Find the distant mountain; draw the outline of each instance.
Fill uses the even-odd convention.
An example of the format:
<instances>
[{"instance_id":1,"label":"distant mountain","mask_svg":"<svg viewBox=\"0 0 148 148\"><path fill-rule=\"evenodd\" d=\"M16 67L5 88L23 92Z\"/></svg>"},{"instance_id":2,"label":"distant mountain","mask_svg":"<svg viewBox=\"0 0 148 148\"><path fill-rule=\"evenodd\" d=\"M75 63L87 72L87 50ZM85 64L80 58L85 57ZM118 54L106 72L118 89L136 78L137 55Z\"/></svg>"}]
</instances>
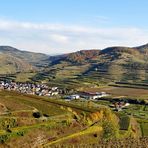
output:
<instances>
[{"instance_id":1,"label":"distant mountain","mask_svg":"<svg viewBox=\"0 0 148 148\"><path fill-rule=\"evenodd\" d=\"M148 44L144 45L130 48L131 47L109 47L102 50L97 49L87 50L83 50L67 54L60 55L54 56L48 56L44 54L25 51L19 50L15 48L7 46L0 46L0 61L1 59L0 68L0 73L12 73L25 71L29 71L34 69L38 69L41 73L36 77L44 79L43 76L44 74L46 79L52 79L52 76L56 81L56 79L76 78L81 79L86 78L90 80L107 82L114 81L130 81L143 82L148 83Z\"/></svg>"},{"instance_id":2,"label":"distant mountain","mask_svg":"<svg viewBox=\"0 0 148 148\"><path fill-rule=\"evenodd\" d=\"M50 57L45 54L32 52L19 50L15 48L8 46L0 46L0 53L2 53L13 56L14 57L19 58L27 62L29 62L29 63L34 65L35 66L39 64L45 63L43 62L48 58Z\"/></svg>"},{"instance_id":3,"label":"distant mountain","mask_svg":"<svg viewBox=\"0 0 148 148\"><path fill-rule=\"evenodd\" d=\"M70 66L75 66L79 67L83 65L88 65L86 66L82 73L78 74L82 76L80 77L85 77L91 79L103 81L136 81L147 82L148 80L148 44L142 46L130 48L131 47L111 47L101 50L84 50L52 58L52 61L50 66L62 65L63 63L65 69Z\"/></svg>"},{"instance_id":4,"label":"distant mountain","mask_svg":"<svg viewBox=\"0 0 148 148\"><path fill-rule=\"evenodd\" d=\"M26 51L19 50L15 48L8 46L0 46L0 74L9 74L18 72L27 71L31 70L36 69L39 67L46 65L46 64L45 60L50 57L44 54L39 53L35 53Z\"/></svg>"}]
</instances>

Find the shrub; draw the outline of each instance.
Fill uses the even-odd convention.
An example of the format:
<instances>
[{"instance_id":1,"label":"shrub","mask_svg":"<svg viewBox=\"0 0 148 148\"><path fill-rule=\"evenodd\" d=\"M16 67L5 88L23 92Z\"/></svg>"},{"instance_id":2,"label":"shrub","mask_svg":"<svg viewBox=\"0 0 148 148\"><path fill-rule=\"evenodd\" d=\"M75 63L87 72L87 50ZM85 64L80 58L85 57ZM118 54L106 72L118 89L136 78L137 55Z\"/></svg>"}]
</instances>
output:
<instances>
[{"instance_id":1,"label":"shrub","mask_svg":"<svg viewBox=\"0 0 148 148\"><path fill-rule=\"evenodd\" d=\"M24 136L24 131L21 131L17 132L17 135L20 136Z\"/></svg>"},{"instance_id":2,"label":"shrub","mask_svg":"<svg viewBox=\"0 0 148 148\"><path fill-rule=\"evenodd\" d=\"M33 115L35 118L40 118L41 117L41 113L39 112L34 112Z\"/></svg>"},{"instance_id":3,"label":"shrub","mask_svg":"<svg viewBox=\"0 0 148 148\"><path fill-rule=\"evenodd\" d=\"M103 129L103 138L108 139L116 137L117 132L117 128L112 122L108 121L103 121L102 125Z\"/></svg>"},{"instance_id":4,"label":"shrub","mask_svg":"<svg viewBox=\"0 0 148 148\"><path fill-rule=\"evenodd\" d=\"M8 140L10 135L0 135L0 143L4 143Z\"/></svg>"}]
</instances>

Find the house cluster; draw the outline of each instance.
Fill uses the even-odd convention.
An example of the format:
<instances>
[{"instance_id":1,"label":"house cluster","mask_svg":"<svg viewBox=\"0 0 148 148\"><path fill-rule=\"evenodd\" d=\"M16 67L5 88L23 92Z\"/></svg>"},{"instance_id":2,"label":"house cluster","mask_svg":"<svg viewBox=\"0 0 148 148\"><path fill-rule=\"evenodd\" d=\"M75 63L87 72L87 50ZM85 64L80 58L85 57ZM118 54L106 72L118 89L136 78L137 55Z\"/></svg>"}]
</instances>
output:
<instances>
[{"instance_id":1,"label":"house cluster","mask_svg":"<svg viewBox=\"0 0 148 148\"><path fill-rule=\"evenodd\" d=\"M0 89L12 91L16 91L20 93L30 94L34 95L43 96L52 96L57 95L59 94L61 90L57 87L53 87L49 88L46 84L40 84L26 83L22 83L8 82L0 81Z\"/></svg>"},{"instance_id":2,"label":"house cluster","mask_svg":"<svg viewBox=\"0 0 148 148\"><path fill-rule=\"evenodd\" d=\"M110 105L110 107L114 109L116 111L122 111L122 109L123 109L130 105L129 103L122 101L118 101L120 102L116 102Z\"/></svg>"},{"instance_id":3,"label":"house cluster","mask_svg":"<svg viewBox=\"0 0 148 148\"><path fill-rule=\"evenodd\" d=\"M105 92L80 92L77 94L70 95L65 97L65 99L69 100L80 99L80 98L88 100L96 100L103 97L109 96L110 95Z\"/></svg>"}]
</instances>

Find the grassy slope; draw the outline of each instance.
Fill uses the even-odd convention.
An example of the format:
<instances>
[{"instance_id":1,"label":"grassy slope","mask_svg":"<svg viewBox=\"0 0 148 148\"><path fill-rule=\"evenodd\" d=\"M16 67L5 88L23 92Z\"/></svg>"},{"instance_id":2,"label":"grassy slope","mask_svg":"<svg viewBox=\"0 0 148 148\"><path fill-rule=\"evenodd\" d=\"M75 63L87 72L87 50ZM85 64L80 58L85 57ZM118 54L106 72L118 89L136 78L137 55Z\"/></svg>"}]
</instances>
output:
<instances>
[{"instance_id":1,"label":"grassy slope","mask_svg":"<svg viewBox=\"0 0 148 148\"><path fill-rule=\"evenodd\" d=\"M63 58L62 56L58 58L58 60L53 61L54 64L50 66L53 67L57 70L54 75L56 78L53 80L58 80L60 79L62 81L67 78L75 78L79 83L79 81L88 80L93 83L97 81L98 82L103 83L107 83L111 81L116 81L139 82L146 83L148 79L147 69L148 61L146 57L144 52L141 52L142 49L137 48L119 47L111 47L101 51L99 50L90 50L86 51L84 50L68 54Z\"/></svg>"},{"instance_id":2,"label":"grassy slope","mask_svg":"<svg viewBox=\"0 0 148 148\"><path fill-rule=\"evenodd\" d=\"M89 113L87 115L91 114L95 111L99 111L101 108L97 108L92 106L91 108L86 107L78 103L74 104L73 102L71 103L66 102L58 100L48 99L45 97L41 97L25 95L20 94L13 92L9 92L3 91L5 92L0 92L1 99L3 100L3 105L4 103L7 107L8 103L6 102L13 102L15 103L11 106L10 104L9 109L12 112L11 116L7 116L7 118L14 118L18 119L20 118L24 119L29 122L32 118L30 114L34 107L43 112L47 114L48 113L51 117L48 118L48 121L41 122L33 122L31 125L27 124L20 127L12 127L11 129L12 133L5 132L7 131L5 130L1 130L0 133L2 135L11 135L12 139L17 136L18 140L23 140L23 138L27 138L26 132L27 133L32 131L35 129L37 129L41 131L46 128L46 134L48 135L49 129L49 127L51 131L54 127L58 126L58 131L59 129L60 131L64 124L64 126L68 126L67 129L66 133L62 134L61 132L60 136L57 136L54 142L52 139L48 144L48 136L45 139L46 142L40 143L40 144L47 143L47 145L66 144L70 143L75 140L79 143L76 144L84 143L77 137L82 137L82 139L91 139L90 142L94 143L94 144L98 142L97 138L94 139L94 134L96 134L97 132L98 137L99 139L102 135L98 134L99 133L102 133L102 129L107 135L107 137L112 137L116 133L112 132L114 131L114 125L118 124L116 119L115 121L115 116L110 111L106 109L102 106L102 110L104 110L104 124L103 126L100 119L98 125L94 125L91 127L85 130L81 128L80 127L74 130L71 129L75 129L69 125L71 125L70 119L72 119L71 117L66 115L69 112L71 112L71 109L76 111L81 114L81 112L85 112ZM115 135L119 138L124 138L129 136L133 132L132 129L135 130L135 125L133 125L133 128L130 124L130 128L125 132L120 132L118 133L123 135ZM15 104L22 105L22 110L18 108L12 108ZM63 122L61 121L65 120L69 121L68 125L66 121ZM25 135L21 138L20 136L21 134ZM97 118L94 115L90 117ZM58 107L60 106L64 106L62 108ZM25 116L20 117L21 114ZM10 143L12 142L10 137ZM81 121L79 124L84 122ZM111 134L107 134L111 132ZM67 108L70 107L69 109ZM142 126L145 127L147 126Z\"/></svg>"},{"instance_id":3,"label":"grassy slope","mask_svg":"<svg viewBox=\"0 0 148 148\"><path fill-rule=\"evenodd\" d=\"M104 110L105 114L108 116L108 120L112 118L112 116L111 112L106 111L109 109L105 108L100 108L94 107L88 108L77 104L69 103L65 102L61 100L61 101L50 99L52 100L42 97L32 96L19 94L14 92L1 91L0 93L1 99L2 97L3 102L8 109L11 114L5 115L1 117L3 122L5 123L5 120L11 122L9 119L14 119L16 120L12 120L14 123L11 128L10 126L11 132L6 132L6 130L4 129L0 131L2 137L2 135L8 136L4 138L9 138L10 134L13 137L21 136L19 134L23 132L23 134L25 134L24 132L30 130L38 128L48 127L52 128L52 122L56 127L56 123L62 125L58 128L62 128L63 123L64 124L71 121L68 120L73 118L70 118L72 117L66 114L73 114L73 110L77 111L80 114L86 112L89 114L93 113L95 111ZM33 118L30 113L35 109L33 108L36 108L43 113L47 113L50 117L48 117L48 121L44 121L40 120L33 121ZM72 136L66 138L73 138L78 136L79 135L86 135L94 132L95 131L100 131L102 127L95 127L95 126L85 131L79 132L77 134L73 134L77 131L75 130L73 131ZM19 126L21 124L17 124L18 120L22 120L24 123ZM69 131L67 131L67 135L70 132L72 127L69 127ZM10 104L8 107L8 103L13 102L12 107ZM15 106L15 102L19 106L21 106L21 108ZM28 124L27 121L30 122L31 119L33 123ZM61 121L66 120L66 122ZM84 122L80 123L82 122L78 123L81 124ZM62 108L59 106L63 106Z\"/></svg>"},{"instance_id":4,"label":"grassy slope","mask_svg":"<svg viewBox=\"0 0 148 148\"><path fill-rule=\"evenodd\" d=\"M84 135L91 134L98 132L101 132L103 130L102 127L96 126L92 126L88 128L77 133L74 133L70 135L63 137L51 142L50 142L42 146L45 147L45 148L50 146L51 145L62 142L66 140L68 140L72 138L79 137Z\"/></svg>"},{"instance_id":5,"label":"grassy slope","mask_svg":"<svg viewBox=\"0 0 148 148\"><path fill-rule=\"evenodd\" d=\"M10 74L15 73L19 71L28 71L33 69L33 68L30 64L26 62L21 59L14 57L10 55L2 54L0 54L0 62L1 60L0 67L0 74Z\"/></svg>"}]
</instances>

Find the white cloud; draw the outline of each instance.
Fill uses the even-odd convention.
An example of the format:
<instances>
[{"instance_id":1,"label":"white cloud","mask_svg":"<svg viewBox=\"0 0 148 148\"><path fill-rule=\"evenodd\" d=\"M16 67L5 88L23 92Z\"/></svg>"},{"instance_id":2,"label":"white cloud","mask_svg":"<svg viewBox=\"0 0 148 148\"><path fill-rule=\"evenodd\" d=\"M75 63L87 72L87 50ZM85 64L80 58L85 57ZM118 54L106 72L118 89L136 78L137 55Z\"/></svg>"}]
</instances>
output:
<instances>
[{"instance_id":1,"label":"white cloud","mask_svg":"<svg viewBox=\"0 0 148 148\"><path fill-rule=\"evenodd\" d=\"M98 28L82 26L72 25L56 24L42 23L20 22L16 21L0 20L0 44L3 45L8 45L16 47L22 49L38 52L49 53L49 54L58 53L62 53L75 51L83 49L90 49L94 48L101 49L110 46L120 45L127 46L136 46L142 44L144 44L148 42L148 30L133 27L119 28Z\"/></svg>"},{"instance_id":2,"label":"white cloud","mask_svg":"<svg viewBox=\"0 0 148 148\"><path fill-rule=\"evenodd\" d=\"M57 34L51 34L50 36L49 34L49 38L52 40L54 41L52 42L56 42L59 43L64 44L68 43L68 37L63 35Z\"/></svg>"}]
</instances>

